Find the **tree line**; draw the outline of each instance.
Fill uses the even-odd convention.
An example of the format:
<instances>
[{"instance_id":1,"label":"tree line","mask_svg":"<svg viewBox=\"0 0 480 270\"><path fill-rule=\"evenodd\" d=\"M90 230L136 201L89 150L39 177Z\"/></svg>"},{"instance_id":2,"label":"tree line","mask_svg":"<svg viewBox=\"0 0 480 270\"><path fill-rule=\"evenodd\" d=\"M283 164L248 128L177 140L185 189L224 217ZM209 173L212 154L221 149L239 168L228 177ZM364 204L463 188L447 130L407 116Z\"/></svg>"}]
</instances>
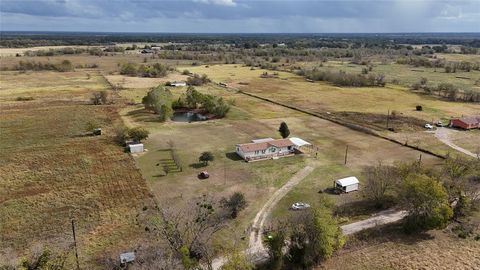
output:
<instances>
[{"instance_id":1,"label":"tree line","mask_svg":"<svg viewBox=\"0 0 480 270\"><path fill-rule=\"evenodd\" d=\"M444 59L434 59L432 60L426 57L416 56L418 57L402 57L397 59L396 62L399 64L406 64L411 65L416 67L439 68L444 68L446 73L454 73L458 70L469 72L472 70L480 70L480 63L471 62L465 61L447 61Z\"/></svg>"},{"instance_id":2,"label":"tree line","mask_svg":"<svg viewBox=\"0 0 480 270\"><path fill-rule=\"evenodd\" d=\"M218 117L224 117L230 109L230 107L222 97L218 97L208 94L201 93L191 86L188 87L187 91L174 101L173 96L169 89L159 85L158 87L152 88L142 100L146 110L153 111L154 113L159 115L159 120L163 122L171 118L175 109L187 109L192 110L199 109L208 114L213 114Z\"/></svg>"},{"instance_id":3,"label":"tree line","mask_svg":"<svg viewBox=\"0 0 480 270\"><path fill-rule=\"evenodd\" d=\"M314 68L315 69L302 69L297 72L298 75L303 76L309 80L318 81L326 81L331 83L337 86L360 87L385 87L385 78L383 74L378 75L370 74L367 75L363 74L355 74L347 73L343 71L334 72L330 71L325 71Z\"/></svg>"},{"instance_id":4,"label":"tree line","mask_svg":"<svg viewBox=\"0 0 480 270\"><path fill-rule=\"evenodd\" d=\"M151 65L139 64L128 62L130 63L125 63L120 65L120 74L125 75L131 76L146 77L162 77L166 76L169 72L175 70L172 67L158 63Z\"/></svg>"},{"instance_id":5,"label":"tree line","mask_svg":"<svg viewBox=\"0 0 480 270\"><path fill-rule=\"evenodd\" d=\"M463 90L460 89L453 84L449 83L440 83L434 86L428 84L427 78L422 78L417 82L410 86L412 90L421 91L429 95L434 95L445 98L451 101L476 102L480 102L480 92L471 89Z\"/></svg>"},{"instance_id":6,"label":"tree line","mask_svg":"<svg viewBox=\"0 0 480 270\"><path fill-rule=\"evenodd\" d=\"M56 63L45 62L27 61L19 61L19 63L12 68L13 70L24 71L40 71L47 70L61 72L73 71L74 67L71 61L67 60L63 60L63 61ZM8 70L5 66L2 70Z\"/></svg>"}]
</instances>

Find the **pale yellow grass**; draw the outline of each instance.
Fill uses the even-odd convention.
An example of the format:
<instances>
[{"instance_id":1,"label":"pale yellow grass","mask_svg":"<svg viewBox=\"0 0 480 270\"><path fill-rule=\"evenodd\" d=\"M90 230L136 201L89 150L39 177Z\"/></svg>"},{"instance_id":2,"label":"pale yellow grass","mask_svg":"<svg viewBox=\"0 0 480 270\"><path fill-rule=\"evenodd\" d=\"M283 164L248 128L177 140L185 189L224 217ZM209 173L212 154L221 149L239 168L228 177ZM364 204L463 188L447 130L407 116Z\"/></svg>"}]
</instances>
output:
<instances>
[{"instance_id":1,"label":"pale yellow grass","mask_svg":"<svg viewBox=\"0 0 480 270\"><path fill-rule=\"evenodd\" d=\"M337 87L327 83L320 82L312 83L305 81L302 77L279 71L280 78L259 78L265 70L252 70L248 67L243 67L239 65L214 65L207 68L202 66L189 69L200 74L204 73L214 80L236 83L247 81L248 85L242 86L241 89L268 98L320 112L333 111L351 111L386 114L390 111L430 121L440 119L474 114L480 112L480 104L469 103L451 102L413 93L404 87L389 84L385 88L375 87L350 88L344 87ZM420 112L415 111L415 105L422 105L424 110Z\"/></svg>"},{"instance_id":2,"label":"pale yellow grass","mask_svg":"<svg viewBox=\"0 0 480 270\"><path fill-rule=\"evenodd\" d=\"M112 84L120 86L124 88L146 88L155 87L159 85L164 85L168 81L172 82L175 81L186 81L188 76L175 73L171 73L166 76L159 78L135 77L120 75L109 75L105 76Z\"/></svg>"},{"instance_id":3,"label":"pale yellow grass","mask_svg":"<svg viewBox=\"0 0 480 270\"><path fill-rule=\"evenodd\" d=\"M432 231L427 234L432 238L422 239L415 239L405 236L403 241L387 241L377 244L369 244L351 249L345 249L318 268L334 270L338 269L345 270L350 270L395 269L399 270L428 269L442 270L459 269L478 269L480 262L480 242L470 239L462 239L440 231Z\"/></svg>"},{"instance_id":4,"label":"pale yellow grass","mask_svg":"<svg viewBox=\"0 0 480 270\"><path fill-rule=\"evenodd\" d=\"M69 72L56 72L52 71L32 72L4 71L0 73L0 99L8 98L10 99L19 96L53 95L54 93L63 92L82 91L89 90L87 91L104 90L103 79L96 71L92 71L82 70L83 71Z\"/></svg>"}]
</instances>

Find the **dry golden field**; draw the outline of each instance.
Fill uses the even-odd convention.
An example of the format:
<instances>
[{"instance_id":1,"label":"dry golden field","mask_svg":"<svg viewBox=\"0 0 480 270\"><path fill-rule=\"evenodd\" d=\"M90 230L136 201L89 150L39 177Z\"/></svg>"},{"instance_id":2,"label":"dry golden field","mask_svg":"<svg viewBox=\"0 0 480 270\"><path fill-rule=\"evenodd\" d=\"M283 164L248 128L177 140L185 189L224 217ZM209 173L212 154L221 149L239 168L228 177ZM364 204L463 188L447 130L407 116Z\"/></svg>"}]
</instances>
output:
<instances>
[{"instance_id":1,"label":"dry golden field","mask_svg":"<svg viewBox=\"0 0 480 270\"><path fill-rule=\"evenodd\" d=\"M343 249L317 269L346 270L382 270L386 269L397 270L432 269L445 270L455 269L462 270L472 270L477 269L480 264L480 242L472 239L461 239L456 236L446 232L440 231L431 231L419 236L408 236L397 232L380 235L369 241L357 241L349 244Z\"/></svg>"},{"instance_id":2,"label":"dry golden field","mask_svg":"<svg viewBox=\"0 0 480 270\"><path fill-rule=\"evenodd\" d=\"M185 80L186 76L174 72L163 78L141 78L118 75L118 64L126 62L144 63L144 55L125 54L99 57L86 55L22 58L31 60L57 62L68 58L75 65L98 63L99 69L76 68L75 72L34 72L0 71L0 140L2 144L0 155L0 186L0 241L0 262L14 263L21 256L30 252L39 245L46 245L58 250L71 250L70 219L76 219L79 250L82 266L101 269L105 258L117 258L119 252L148 248L153 238L145 233L146 221L155 214L154 199L161 207L172 205L180 207L204 193L217 198L239 191L244 192L248 202L247 208L214 239L216 251L222 253L226 242L235 239L243 245L251 220L273 192L281 186L296 172L306 165L314 166L316 170L279 202L272 215L275 219L284 216L292 202L305 201L314 206L320 202L318 191L330 186L334 179L359 174L364 166L381 162L417 161L421 152L311 116L238 93L233 89L219 87L216 82L226 82L229 86L321 113L351 111L378 115L394 110L401 115L427 121L480 112L480 105L448 102L412 93L402 86L388 85L384 88L340 88L324 83L310 83L292 73L280 72L278 78L259 78L266 71L234 65L189 66L187 61L169 61L147 58L147 63L162 62L200 74L206 74L215 82L196 88L201 92L223 97L232 107L226 118L197 123L159 122L156 115L144 110L142 104L126 105L125 100L139 102L150 88L166 81ZM436 237L415 241L391 238L379 243L373 241L355 242L326 263L325 269L434 269L443 267L435 258L422 261L422 255L435 254L460 268L472 269L478 261L478 242L462 241L440 232L431 232ZM240 161L234 152L234 145L262 137L279 137L277 129L282 120L288 122L292 136L301 137L319 148L318 156L308 155L251 163ZM147 151L132 158L111 141L115 125L139 126L147 128L151 133L145 144ZM407 133L395 133L399 140L406 139L444 153L450 150L433 140L430 135L415 128ZM91 93L109 88L106 80L123 88L118 92L111 92L116 104L96 106L88 104ZM180 172L166 173L163 162L171 159L170 140L174 145L182 168ZM101 125L105 134L99 137L84 136L88 121ZM338 205L361 200L361 195L356 193L343 196L330 195ZM202 151L211 151L216 159L205 168L197 161ZM471 141L479 135L474 132L471 136L455 138L457 144L472 148ZM423 153L422 162L434 166L442 162L437 158ZM20 58L2 58L2 66L14 66ZM198 180L197 173L207 169L211 177L204 181ZM176 98L185 91L184 87L170 89ZM344 166L344 150L349 145L348 165ZM424 112L413 111L416 104L424 105ZM450 256L466 256L456 261L449 261ZM29 101L17 101L17 97L33 99ZM459 248L453 251L447 250L448 245ZM467 254L474 258L464 263Z\"/></svg>"},{"instance_id":3,"label":"dry golden field","mask_svg":"<svg viewBox=\"0 0 480 270\"><path fill-rule=\"evenodd\" d=\"M89 269L95 265L102 265L97 259L118 256L118 252L135 248L145 239L143 222L154 206L146 184L130 156L111 142L113 125L121 123L118 113L118 105L92 106L88 100L93 91L108 88L102 76L92 73L88 80L85 72L70 73L38 72L27 74L17 74L13 72L1 72L0 109L0 140L2 145L0 156L0 186L0 261L15 264L19 257L33 252L39 245L70 254L70 260L73 255L71 248L72 238L70 220L76 220L78 245L81 265ZM86 124L91 121L101 126L105 135L94 137L85 135ZM27 95L33 97L32 101L15 101L16 97Z\"/></svg>"}]
</instances>

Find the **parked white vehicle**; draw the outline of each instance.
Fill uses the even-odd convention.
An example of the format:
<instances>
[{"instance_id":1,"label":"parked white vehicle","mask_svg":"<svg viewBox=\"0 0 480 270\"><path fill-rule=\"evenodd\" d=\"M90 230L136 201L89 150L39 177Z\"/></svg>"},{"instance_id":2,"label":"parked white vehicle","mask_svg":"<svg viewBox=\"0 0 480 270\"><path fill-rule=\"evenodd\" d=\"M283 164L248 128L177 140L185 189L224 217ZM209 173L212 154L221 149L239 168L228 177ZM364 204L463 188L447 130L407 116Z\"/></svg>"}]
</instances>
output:
<instances>
[{"instance_id":1,"label":"parked white vehicle","mask_svg":"<svg viewBox=\"0 0 480 270\"><path fill-rule=\"evenodd\" d=\"M433 126L430 124L425 124L424 128L425 127L427 129L433 129Z\"/></svg>"},{"instance_id":2,"label":"parked white vehicle","mask_svg":"<svg viewBox=\"0 0 480 270\"><path fill-rule=\"evenodd\" d=\"M310 206L309 204L300 202L295 202L297 203L292 204L291 209L294 210L303 210L309 208Z\"/></svg>"}]
</instances>

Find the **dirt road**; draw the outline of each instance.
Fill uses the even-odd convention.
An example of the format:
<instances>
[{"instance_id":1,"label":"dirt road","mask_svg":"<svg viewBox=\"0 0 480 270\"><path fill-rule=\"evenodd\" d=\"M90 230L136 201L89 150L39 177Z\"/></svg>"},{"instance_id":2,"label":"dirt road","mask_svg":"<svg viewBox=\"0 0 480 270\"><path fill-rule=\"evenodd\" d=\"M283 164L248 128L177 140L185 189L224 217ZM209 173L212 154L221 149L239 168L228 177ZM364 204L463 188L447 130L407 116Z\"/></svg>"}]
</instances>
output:
<instances>
[{"instance_id":1,"label":"dirt road","mask_svg":"<svg viewBox=\"0 0 480 270\"><path fill-rule=\"evenodd\" d=\"M473 157L477 157L478 156L474 153L455 144L450 140L449 135L454 132L459 132L457 131L442 127L438 127L434 134L436 138L453 149L454 149L465 154Z\"/></svg>"},{"instance_id":2,"label":"dirt road","mask_svg":"<svg viewBox=\"0 0 480 270\"><path fill-rule=\"evenodd\" d=\"M268 254L264 245L262 237L265 223L270 213L278 202L295 186L299 183L315 169L310 166L306 166L291 177L288 182L275 192L264 205L254 218L249 238L249 243L248 248L245 252L254 263L264 262L268 258ZM226 261L226 257L220 257L213 260L212 267L215 270L220 269L221 267Z\"/></svg>"},{"instance_id":3,"label":"dirt road","mask_svg":"<svg viewBox=\"0 0 480 270\"><path fill-rule=\"evenodd\" d=\"M274 207L288 192L302 180L312 172L314 168L310 166L306 166L295 174L291 178L288 182L274 193L262 208L257 214L253 221L252 228L250 233L249 242L249 247L246 253L251 257L253 261L259 261L263 260L268 257L268 255L264 246L262 237L264 224L267 218Z\"/></svg>"},{"instance_id":4,"label":"dirt road","mask_svg":"<svg viewBox=\"0 0 480 270\"><path fill-rule=\"evenodd\" d=\"M407 215L407 211L401 210L387 210L379 212L372 217L364 220L341 226L344 235L348 235L353 234L360 231L378 226L391 223L398 221L402 219Z\"/></svg>"}]
</instances>

